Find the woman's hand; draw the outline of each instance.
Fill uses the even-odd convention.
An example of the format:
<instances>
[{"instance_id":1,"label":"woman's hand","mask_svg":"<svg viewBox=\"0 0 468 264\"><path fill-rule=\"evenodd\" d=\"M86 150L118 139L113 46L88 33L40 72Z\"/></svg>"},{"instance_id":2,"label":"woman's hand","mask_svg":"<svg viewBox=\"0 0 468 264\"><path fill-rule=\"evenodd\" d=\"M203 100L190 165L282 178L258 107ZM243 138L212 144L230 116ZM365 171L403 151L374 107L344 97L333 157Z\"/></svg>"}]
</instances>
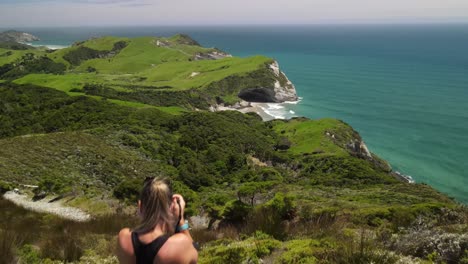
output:
<instances>
[{"instance_id":1,"label":"woman's hand","mask_svg":"<svg viewBox=\"0 0 468 264\"><path fill-rule=\"evenodd\" d=\"M172 211L175 216L178 217L179 217L179 213L181 212L180 220L179 225L183 225L185 221L184 216L184 212L186 204L184 198L179 194L175 194L172 196L173 202ZM179 208L180 205L180 210Z\"/></svg>"}]
</instances>

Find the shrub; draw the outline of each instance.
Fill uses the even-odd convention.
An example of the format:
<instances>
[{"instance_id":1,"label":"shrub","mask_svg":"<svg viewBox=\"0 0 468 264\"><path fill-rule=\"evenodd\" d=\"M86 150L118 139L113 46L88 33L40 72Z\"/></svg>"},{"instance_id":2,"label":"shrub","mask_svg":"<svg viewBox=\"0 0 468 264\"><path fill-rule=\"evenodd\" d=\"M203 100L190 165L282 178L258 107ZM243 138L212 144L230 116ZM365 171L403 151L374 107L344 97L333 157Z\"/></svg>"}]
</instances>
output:
<instances>
[{"instance_id":1,"label":"shrub","mask_svg":"<svg viewBox=\"0 0 468 264\"><path fill-rule=\"evenodd\" d=\"M222 215L225 221L233 223L240 223L244 221L252 210L252 207L238 200L234 200L226 204L226 206L223 211Z\"/></svg>"},{"instance_id":2,"label":"shrub","mask_svg":"<svg viewBox=\"0 0 468 264\"><path fill-rule=\"evenodd\" d=\"M83 93L84 93L84 90L82 89L77 88L74 88L70 89L70 92Z\"/></svg>"},{"instance_id":3,"label":"shrub","mask_svg":"<svg viewBox=\"0 0 468 264\"><path fill-rule=\"evenodd\" d=\"M292 240L287 242L285 248L284 247L285 252L281 254L279 258L277 259L275 263L282 264L300 264L298 263L311 264L318 262L315 256L314 257L314 252L313 247L321 246L319 241L313 240L307 239L309 240Z\"/></svg>"},{"instance_id":4,"label":"shrub","mask_svg":"<svg viewBox=\"0 0 468 264\"><path fill-rule=\"evenodd\" d=\"M62 176L58 176L47 174L49 175L42 176L38 184L38 188L35 191L36 193L41 191L50 192L58 194L61 194L67 192L71 190L72 183L71 180L67 179Z\"/></svg>"},{"instance_id":5,"label":"shrub","mask_svg":"<svg viewBox=\"0 0 468 264\"><path fill-rule=\"evenodd\" d=\"M118 199L123 200L130 203L136 203L139 197L139 195L143 185L143 181L141 179L133 178L128 178L126 179L125 179L118 185L114 188L113 195Z\"/></svg>"},{"instance_id":6,"label":"shrub","mask_svg":"<svg viewBox=\"0 0 468 264\"><path fill-rule=\"evenodd\" d=\"M423 258L427 258L430 256L439 260L441 260L447 263L459 263L468 248L468 234L459 234L447 233L440 230L431 230L426 229L424 230L412 230L407 234L396 237L393 237L389 245L391 249L403 254Z\"/></svg>"},{"instance_id":7,"label":"shrub","mask_svg":"<svg viewBox=\"0 0 468 264\"><path fill-rule=\"evenodd\" d=\"M209 243L205 249L200 254L199 263L263 263L260 259L271 254L273 250L280 247L282 243L261 232L257 232L252 236L241 241L225 240L219 240Z\"/></svg>"},{"instance_id":8,"label":"shrub","mask_svg":"<svg viewBox=\"0 0 468 264\"><path fill-rule=\"evenodd\" d=\"M49 58L45 56L38 57L31 53L29 53L24 55L21 59L13 64L7 64L0 67L0 77L7 79L12 79L20 77L28 74L35 73L40 73L63 74L67 68L64 64L55 62Z\"/></svg>"},{"instance_id":9,"label":"shrub","mask_svg":"<svg viewBox=\"0 0 468 264\"><path fill-rule=\"evenodd\" d=\"M208 263L216 264L235 263L243 263L250 260L247 248L240 245L231 245L226 246L220 245L206 249L202 253L199 260L199 264Z\"/></svg>"},{"instance_id":10,"label":"shrub","mask_svg":"<svg viewBox=\"0 0 468 264\"><path fill-rule=\"evenodd\" d=\"M96 50L86 47L81 46L76 49L70 51L62 57L72 65L76 66L80 65L82 61L104 57L108 52L106 51L100 51Z\"/></svg>"},{"instance_id":11,"label":"shrub","mask_svg":"<svg viewBox=\"0 0 468 264\"><path fill-rule=\"evenodd\" d=\"M21 263L36 264L42 263L40 252L38 249L33 246L29 244L25 244L19 251L18 255Z\"/></svg>"},{"instance_id":12,"label":"shrub","mask_svg":"<svg viewBox=\"0 0 468 264\"><path fill-rule=\"evenodd\" d=\"M13 189L13 186L9 183L5 182L1 180L0 181L0 195L4 194L4 193Z\"/></svg>"},{"instance_id":13,"label":"shrub","mask_svg":"<svg viewBox=\"0 0 468 264\"><path fill-rule=\"evenodd\" d=\"M249 182L244 184L239 188L238 193L238 199L243 202L249 203L252 206L256 205L255 204L255 197L263 192L267 191L273 184L274 186L274 182Z\"/></svg>"}]
</instances>

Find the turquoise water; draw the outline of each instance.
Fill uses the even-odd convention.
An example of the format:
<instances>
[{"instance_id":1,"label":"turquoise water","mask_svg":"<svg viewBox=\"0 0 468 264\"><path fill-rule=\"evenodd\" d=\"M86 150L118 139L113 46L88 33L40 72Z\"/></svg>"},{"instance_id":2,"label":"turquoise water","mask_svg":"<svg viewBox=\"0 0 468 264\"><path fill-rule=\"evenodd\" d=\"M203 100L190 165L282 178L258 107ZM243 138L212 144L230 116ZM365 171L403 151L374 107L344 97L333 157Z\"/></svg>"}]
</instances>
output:
<instances>
[{"instance_id":1,"label":"turquoise water","mask_svg":"<svg viewBox=\"0 0 468 264\"><path fill-rule=\"evenodd\" d=\"M205 46L218 47L238 56L262 54L276 58L285 72L296 86L298 93L303 99L298 105L287 105L286 116L291 109L298 115L313 118L333 117L341 119L353 126L363 137L370 150L390 162L395 169L411 176L418 182L424 182L464 203L468 203L468 98L468 25L433 25L401 26L289 26L247 27L151 27L129 28L77 28L21 29L42 37L41 45L69 45L73 42L95 36L109 35L126 36L160 35L165 36L180 32L188 33Z\"/></svg>"}]
</instances>

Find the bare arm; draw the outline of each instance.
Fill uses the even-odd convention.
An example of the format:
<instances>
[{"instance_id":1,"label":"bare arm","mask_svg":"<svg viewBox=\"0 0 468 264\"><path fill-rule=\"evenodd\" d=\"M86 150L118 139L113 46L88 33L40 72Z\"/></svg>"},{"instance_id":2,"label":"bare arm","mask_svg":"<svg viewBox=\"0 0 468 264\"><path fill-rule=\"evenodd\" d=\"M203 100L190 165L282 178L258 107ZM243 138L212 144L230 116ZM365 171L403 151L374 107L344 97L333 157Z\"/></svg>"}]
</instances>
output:
<instances>
[{"instance_id":1,"label":"bare arm","mask_svg":"<svg viewBox=\"0 0 468 264\"><path fill-rule=\"evenodd\" d=\"M182 213L180 217L180 220L178 224L180 226L184 225L185 221L184 216L184 212L186 204L184 199L183 198L180 194L174 194L173 197L173 213L177 216L179 217L179 212L183 212ZM191 235L189 230L183 230L185 231L181 231L178 233L186 235L191 243L193 242L193 239ZM179 209L179 205L181 209L180 211Z\"/></svg>"},{"instance_id":2,"label":"bare arm","mask_svg":"<svg viewBox=\"0 0 468 264\"><path fill-rule=\"evenodd\" d=\"M134 264L135 262L135 258L133 255L133 246L131 242L131 233L129 229L128 228L124 228L119 232L117 244L117 255L119 262L119 263L126 264Z\"/></svg>"}]
</instances>

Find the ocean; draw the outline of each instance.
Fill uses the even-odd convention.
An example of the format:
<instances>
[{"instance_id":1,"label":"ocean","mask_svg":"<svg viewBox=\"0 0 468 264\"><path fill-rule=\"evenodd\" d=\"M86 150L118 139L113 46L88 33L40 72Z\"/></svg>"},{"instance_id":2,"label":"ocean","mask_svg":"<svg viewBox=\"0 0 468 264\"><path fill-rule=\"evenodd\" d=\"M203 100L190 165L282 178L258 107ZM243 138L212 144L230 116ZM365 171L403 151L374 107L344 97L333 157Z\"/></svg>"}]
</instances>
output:
<instances>
[{"instance_id":1,"label":"ocean","mask_svg":"<svg viewBox=\"0 0 468 264\"><path fill-rule=\"evenodd\" d=\"M412 177L417 182L426 183L464 203L468 202L468 25L445 24L441 25L328 25L272 26L164 27L48 28L16 28L39 36L42 40L36 44L58 47L68 46L76 41L106 35L131 37L152 35L157 36L168 36L178 33L187 33L206 47L217 47L236 56L266 55L279 61L281 68L295 85L301 101L296 104L269 104L264 108L270 115L280 118L289 118L293 116L304 116L314 119L329 117L344 120L359 132L371 151L388 161L394 169Z\"/></svg>"}]
</instances>

